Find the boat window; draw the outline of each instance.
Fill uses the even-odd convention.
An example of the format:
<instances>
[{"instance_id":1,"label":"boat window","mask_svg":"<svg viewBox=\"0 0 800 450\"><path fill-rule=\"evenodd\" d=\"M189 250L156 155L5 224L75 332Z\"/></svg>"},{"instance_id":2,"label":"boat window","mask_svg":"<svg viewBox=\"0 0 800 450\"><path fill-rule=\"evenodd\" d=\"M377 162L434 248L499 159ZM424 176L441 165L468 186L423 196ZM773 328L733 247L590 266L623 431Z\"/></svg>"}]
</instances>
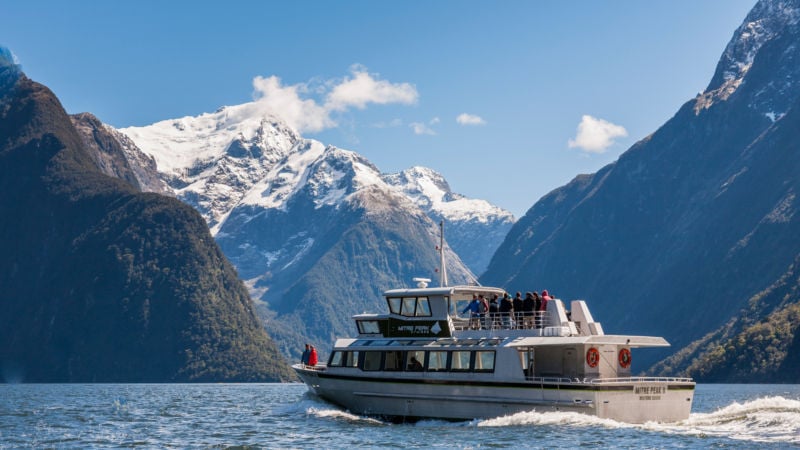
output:
<instances>
[{"instance_id":1,"label":"boat window","mask_svg":"<svg viewBox=\"0 0 800 450\"><path fill-rule=\"evenodd\" d=\"M328 366L333 367L337 367L342 366L343 356L343 352L339 351L334 351L332 354L328 363Z\"/></svg>"},{"instance_id":2,"label":"boat window","mask_svg":"<svg viewBox=\"0 0 800 450\"><path fill-rule=\"evenodd\" d=\"M405 316L414 316L415 314L416 301L416 297L406 297L402 299L402 310L401 314Z\"/></svg>"},{"instance_id":3,"label":"boat window","mask_svg":"<svg viewBox=\"0 0 800 450\"><path fill-rule=\"evenodd\" d=\"M468 371L470 368L471 351L452 351L451 367L451 371Z\"/></svg>"},{"instance_id":4,"label":"boat window","mask_svg":"<svg viewBox=\"0 0 800 450\"><path fill-rule=\"evenodd\" d=\"M384 359L384 370L391 371L398 371L403 369L403 352L399 351L386 351Z\"/></svg>"},{"instance_id":5,"label":"boat window","mask_svg":"<svg viewBox=\"0 0 800 450\"><path fill-rule=\"evenodd\" d=\"M369 342L368 346L388 346L390 341L388 340L376 340Z\"/></svg>"},{"instance_id":6,"label":"boat window","mask_svg":"<svg viewBox=\"0 0 800 450\"><path fill-rule=\"evenodd\" d=\"M427 366L429 371L443 371L447 370L447 351L429 351L428 354L428 364Z\"/></svg>"},{"instance_id":7,"label":"boat window","mask_svg":"<svg viewBox=\"0 0 800 450\"><path fill-rule=\"evenodd\" d=\"M351 343L349 346L356 347L364 346L369 344L370 341L368 340L362 339L358 339Z\"/></svg>"},{"instance_id":8,"label":"boat window","mask_svg":"<svg viewBox=\"0 0 800 450\"><path fill-rule=\"evenodd\" d=\"M390 343L391 346L402 346L407 345L411 343L411 341L407 340L395 340Z\"/></svg>"},{"instance_id":9,"label":"boat window","mask_svg":"<svg viewBox=\"0 0 800 450\"><path fill-rule=\"evenodd\" d=\"M344 352L344 359L343 357L344 362L343 367L358 367L359 353L358 351L351 351L349 352Z\"/></svg>"},{"instance_id":10,"label":"boat window","mask_svg":"<svg viewBox=\"0 0 800 450\"><path fill-rule=\"evenodd\" d=\"M362 370L367 371L377 371L381 369L381 362L382 352L376 351L365 351L364 354L363 361Z\"/></svg>"},{"instance_id":11,"label":"boat window","mask_svg":"<svg viewBox=\"0 0 800 450\"><path fill-rule=\"evenodd\" d=\"M364 334L380 334L380 329L377 320L361 320L357 321L359 333Z\"/></svg>"},{"instance_id":12,"label":"boat window","mask_svg":"<svg viewBox=\"0 0 800 450\"><path fill-rule=\"evenodd\" d=\"M407 351L406 367L408 371L423 371L423 364L425 360L425 351Z\"/></svg>"},{"instance_id":13,"label":"boat window","mask_svg":"<svg viewBox=\"0 0 800 450\"><path fill-rule=\"evenodd\" d=\"M387 299L389 304L390 312L394 314L400 314L401 310L401 298L391 297Z\"/></svg>"},{"instance_id":14,"label":"boat window","mask_svg":"<svg viewBox=\"0 0 800 450\"><path fill-rule=\"evenodd\" d=\"M429 299L426 297L421 297L417 299L416 316L431 316L431 313L429 303Z\"/></svg>"},{"instance_id":15,"label":"boat window","mask_svg":"<svg viewBox=\"0 0 800 450\"><path fill-rule=\"evenodd\" d=\"M446 302L448 310L448 315L452 316L456 315L455 303L451 301L451 297L449 296L444 296L444 298Z\"/></svg>"},{"instance_id":16,"label":"boat window","mask_svg":"<svg viewBox=\"0 0 800 450\"><path fill-rule=\"evenodd\" d=\"M495 358L495 351L477 351L475 357L475 371L486 372L490 372L494 370Z\"/></svg>"}]
</instances>

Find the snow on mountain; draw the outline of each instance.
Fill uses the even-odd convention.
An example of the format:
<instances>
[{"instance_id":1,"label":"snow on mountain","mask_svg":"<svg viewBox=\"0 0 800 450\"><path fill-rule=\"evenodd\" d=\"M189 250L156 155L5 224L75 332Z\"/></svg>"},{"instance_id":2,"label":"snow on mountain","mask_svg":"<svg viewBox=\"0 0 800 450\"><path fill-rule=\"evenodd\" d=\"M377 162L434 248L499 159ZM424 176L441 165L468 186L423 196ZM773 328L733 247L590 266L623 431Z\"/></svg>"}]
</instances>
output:
<instances>
[{"instance_id":1,"label":"snow on mountain","mask_svg":"<svg viewBox=\"0 0 800 450\"><path fill-rule=\"evenodd\" d=\"M469 221L473 220L483 223L500 220L514 222L514 217L510 212L481 199L472 199L451 191L450 186L441 174L429 168L416 166L398 173L383 175L383 179L388 183L398 188L420 207L427 211L431 211L448 221Z\"/></svg>"},{"instance_id":2,"label":"snow on mountain","mask_svg":"<svg viewBox=\"0 0 800 450\"><path fill-rule=\"evenodd\" d=\"M484 271L494 253L516 220L511 213L484 200L468 198L451 190L449 185L442 175L432 169L416 166L399 173L382 175L384 180L402 192L429 215L436 222L445 220L447 241L472 271L478 274Z\"/></svg>"},{"instance_id":3,"label":"snow on mountain","mask_svg":"<svg viewBox=\"0 0 800 450\"><path fill-rule=\"evenodd\" d=\"M163 178L178 197L198 209L207 220L218 243L246 283L286 353L294 352L293 342L339 334L351 326L349 315L377 308L374 304L383 289L406 286L415 275L435 278L439 263L436 253L438 227L431 217L443 217L471 224L475 242L488 237L492 251L496 247L492 220L511 215L482 201L471 200L450 192L443 178L429 169L415 168L418 172L431 174L428 181L419 175L415 179L425 187L425 194L415 193L409 186L397 187L392 176L382 176L378 168L358 153L304 138L275 117L261 115L248 105L225 107L214 113L163 121L149 126L121 129L128 138L155 160ZM458 255L458 227L448 230L447 260L449 277L452 283L474 282L475 276ZM337 312L320 316L314 311L327 309L331 304L341 305ZM434 215L422 204L436 204ZM431 187L432 183L444 186L439 194Z\"/></svg>"},{"instance_id":4,"label":"snow on mountain","mask_svg":"<svg viewBox=\"0 0 800 450\"><path fill-rule=\"evenodd\" d=\"M268 116L247 116L251 104L220 108L217 112L163 121L144 127L130 127L119 130L133 141L146 153L155 159L159 171L177 196L197 208L208 222L213 234L217 232L228 213L256 183L264 179L275 164L289 154L301 138L295 131L276 118Z\"/></svg>"},{"instance_id":5,"label":"snow on mountain","mask_svg":"<svg viewBox=\"0 0 800 450\"><path fill-rule=\"evenodd\" d=\"M515 219L510 213L483 200L468 198L451 191L445 179L435 171L422 167L415 167L397 174L382 175L376 167L357 153L324 145L317 141L304 139L293 129L274 117L260 114L252 103L223 107L213 113L162 121L145 127L121 128L122 133L156 161L159 172L178 197L197 208L206 219L214 235L219 234L234 208L247 206L287 210L288 201L306 186L316 208L326 205L337 205L359 190L369 187L380 190L390 189L408 198L436 222L444 219L447 223L447 240L475 274L481 272ZM333 163L337 158L323 157L325 151L352 162L346 168L354 173L348 177L340 161L337 168ZM251 214L253 208L239 208L239 214ZM378 202L372 202L372 209L384 207Z\"/></svg>"}]
</instances>

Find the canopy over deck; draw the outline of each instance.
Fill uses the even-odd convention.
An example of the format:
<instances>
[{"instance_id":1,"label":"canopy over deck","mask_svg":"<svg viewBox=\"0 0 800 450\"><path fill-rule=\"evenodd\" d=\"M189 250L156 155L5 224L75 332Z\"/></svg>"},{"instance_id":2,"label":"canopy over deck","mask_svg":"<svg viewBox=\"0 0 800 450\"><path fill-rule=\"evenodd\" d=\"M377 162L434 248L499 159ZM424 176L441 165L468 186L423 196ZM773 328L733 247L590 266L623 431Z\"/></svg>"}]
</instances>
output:
<instances>
[{"instance_id":1,"label":"canopy over deck","mask_svg":"<svg viewBox=\"0 0 800 450\"><path fill-rule=\"evenodd\" d=\"M573 345L620 345L628 347L667 347L671 345L662 337L640 336L612 335L589 335L584 336L548 337L544 336L526 337L519 338L507 345L511 347L557 346Z\"/></svg>"}]
</instances>

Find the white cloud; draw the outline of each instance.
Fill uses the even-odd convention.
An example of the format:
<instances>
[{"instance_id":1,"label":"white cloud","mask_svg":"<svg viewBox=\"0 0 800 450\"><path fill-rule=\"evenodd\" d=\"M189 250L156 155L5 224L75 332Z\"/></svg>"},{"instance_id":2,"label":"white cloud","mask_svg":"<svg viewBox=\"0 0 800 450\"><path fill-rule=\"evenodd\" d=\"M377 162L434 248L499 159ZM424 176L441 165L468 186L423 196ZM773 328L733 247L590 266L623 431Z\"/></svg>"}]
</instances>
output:
<instances>
[{"instance_id":1,"label":"white cloud","mask_svg":"<svg viewBox=\"0 0 800 450\"><path fill-rule=\"evenodd\" d=\"M595 118L589 115L583 115L581 121L578 126L576 135L574 139L569 139L568 144L569 148L578 148L586 152L595 153L604 153L608 147L614 144L614 140L619 137L626 137L628 134L625 128L602 119Z\"/></svg>"},{"instance_id":2,"label":"white cloud","mask_svg":"<svg viewBox=\"0 0 800 450\"><path fill-rule=\"evenodd\" d=\"M306 87L301 84L290 86L282 86L280 78L273 76L265 78L258 75L253 81L253 85L257 98L253 105L260 113L268 113L278 116L299 131L315 132L336 126L336 122L331 119L330 112L318 104L312 99L302 99L297 91L304 92Z\"/></svg>"},{"instance_id":3,"label":"white cloud","mask_svg":"<svg viewBox=\"0 0 800 450\"><path fill-rule=\"evenodd\" d=\"M416 135L434 135L437 133L432 129L427 124L419 122L414 122L409 124L409 125L413 130Z\"/></svg>"},{"instance_id":4,"label":"white cloud","mask_svg":"<svg viewBox=\"0 0 800 450\"><path fill-rule=\"evenodd\" d=\"M466 113L461 113L456 119L457 123L461 125L470 126L485 125L486 121L479 116Z\"/></svg>"},{"instance_id":5,"label":"white cloud","mask_svg":"<svg viewBox=\"0 0 800 450\"><path fill-rule=\"evenodd\" d=\"M420 122L415 122L408 124L413 130L415 134L420 135L436 135L435 130L431 126L440 123L440 117L434 117L427 124Z\"/></svg>"},{"instance_id":6,"label":"white cloud","mask_svg":"<svg viewBox=\"0 0 800 450\"><path fill-rule=\"evenodd\" d=\"M253 79L254 95L255 100L242 110L242 114L270 114L275 115L300 132L316 132L338 126L337 122L332 117L332 113L342 113L351 108L365 109L369 104L388 104L392 103L415 104L419 96L415 87L408 83L391 83L367 72L365 68L355 65L352 69L352 77L346 77L341 80L315 81L313 89L307 82L286 86L282 85L280 78L275 76L265 77L258 76ZM325 99L323 104L308 96L315 95Z\"/></svg>"},{"instance_id":7,"label":"white cloud","mask_svg":"<svg viewBox=\"0 0 800 450\"><path fill-rule=\"evenodd\" d=\"M352 78L346 78L339 84L334 87L327 97L325 107L332 111L342 111L352 107L363 109L370 103L381 104L397 103L406 104L413 104L417 102L418 96L416 88L408 83L391 83L387 81L376 79L362 67L353 67L352 72Z\"/></svg>"}]
</instances>

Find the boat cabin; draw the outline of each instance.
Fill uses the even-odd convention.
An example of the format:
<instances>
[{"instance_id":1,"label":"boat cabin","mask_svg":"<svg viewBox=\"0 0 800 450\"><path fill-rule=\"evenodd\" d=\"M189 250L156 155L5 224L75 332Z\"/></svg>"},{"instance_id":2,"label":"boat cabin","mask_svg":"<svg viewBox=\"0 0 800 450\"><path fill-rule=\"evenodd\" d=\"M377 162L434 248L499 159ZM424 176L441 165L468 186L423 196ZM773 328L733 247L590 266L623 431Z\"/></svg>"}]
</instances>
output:
<instances>
[{"instance_id":1,"label":"boat cabin","mask_svg":"<svg viewBox=\"0 0 800 450\"><path fill-rule=\"evenodd\" d=\"M384 292L387 312L382 314L361 314L354 316L358 331L357 339L337 339L328 366L357 368L365 372L376 371L406 372L417 376L421 373L479 374L489 372L502 379L535 381L554 378L576 380L609 379L631 376L631 348L669 346L662 337L604 335L601 323L595 322L585 302L581 300L572 301L569 313L561 300L554 299L547 302L546 310L536 312L528 316L484 313L478 317L464 317L460 314L476 294L490 299L496 294L500 297L506 292L502 289L480 286L457 286L428 288L424 283L418 288L389 290Z\"/></svg>"}]
</instances>

